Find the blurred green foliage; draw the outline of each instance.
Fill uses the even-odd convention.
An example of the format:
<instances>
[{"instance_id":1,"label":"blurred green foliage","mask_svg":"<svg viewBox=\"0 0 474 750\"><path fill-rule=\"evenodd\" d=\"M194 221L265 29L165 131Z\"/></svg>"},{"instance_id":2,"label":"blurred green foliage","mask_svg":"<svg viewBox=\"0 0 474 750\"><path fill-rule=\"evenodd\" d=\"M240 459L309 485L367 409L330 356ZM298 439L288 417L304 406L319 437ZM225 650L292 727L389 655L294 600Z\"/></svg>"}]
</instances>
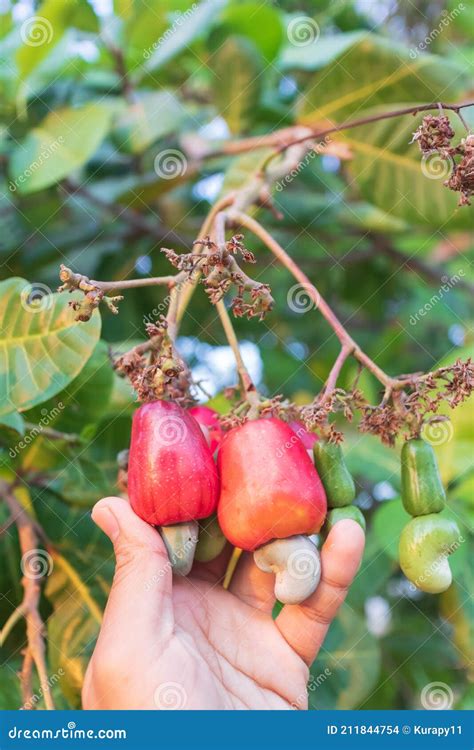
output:
<instances>
[{"instance_id":1,"label":"blurred green foliage","mask_svg":"<svg viewBox=\"0 0 474 750\"><path fill-rule=\"evenodd\" d=\"M166 291L152 287L127 291L117 317L105 311L84 325L67 319L66 296L54 297L60 262L95 279L113 280L171 272L160 247L188 250L208 209L221 190L246 183L267 151L239 157L203 157L231 137L258 135L301 122L323 128L385 110L422 103L466 100L474 40L471 8L455 1L414 3L299 0L264 4L247 0L115 0L114 4L79 0L3 3L0 73L1 116L0 295L2 326L0 433L4 479L19 478L18 499L32 511L55 546L54 568L43 591L50 673L61 675L53 689L58 707L79 707L81 680L94 643L113 570L110 548L86 512L102 494L116 492L116 454L127 447L134 401L130 388L112 372L105 342L122 351L144 337L144 323L162 313ZM421 118L409 116L364 126L331 137L332 153L312 158L274 197L282 220L261 209L261 220L313 280L363 349L391 374L431 369L471 353L470 299L466 284L473 280L469 208L457 209L457 196L422 171L418 147L409 141ZM451 558L456 581L444 595L432 597L411 591L398 568L397 538L406 518L399 499L399 454L345 424L347 460L357 480L358 500L368 519L367 547L361 571L312 671L309 700L312 708L419 708L422 688L435 681L451 686L455 708L473 708L470 536L473 515L472 404L454 413L452 437L436 448L451 507L467 540ZM246 242L257 255L256 278L271 285L276 309L263 322L236 320L235 327L259 373L262 392L308 402L324 381L338 352L338 340L317 312L296 313L288 303L293 281L250 235ZM226 346L216 313L199 288L183 323L181 346L212 396L236 377L230 366L217 377L218 346ZM19 541L13 525L0 535L0 625L21 601ZM15 708L21 704L17 676L25 633L20 621L1 650L0 708ZM75 442L30 434L44 416L50 428L77 436ZM374 403L379 396L377 382L363 372L359 384ZM340 383L349 387L358 369L347 362ZM22 331L27 343L13 354L12 335ZM461 120L450 114L457 140L466 134ZM30 281L39 307L32 315ZM170 175L163 166L171 154L175 165ZM468 124L474 121L474 107L463 111ZM440 292L447 279L463 280ZM0 524L8 518L0 503Z\"/></svg>"}]
</instances>

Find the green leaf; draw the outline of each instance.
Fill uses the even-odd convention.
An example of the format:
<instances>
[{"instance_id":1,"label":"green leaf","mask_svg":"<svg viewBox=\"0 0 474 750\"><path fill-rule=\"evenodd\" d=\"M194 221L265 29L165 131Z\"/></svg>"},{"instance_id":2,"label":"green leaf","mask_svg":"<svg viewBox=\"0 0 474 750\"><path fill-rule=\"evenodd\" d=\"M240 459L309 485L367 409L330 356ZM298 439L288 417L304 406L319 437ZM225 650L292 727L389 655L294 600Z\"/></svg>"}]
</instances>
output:
<instances>
[{"instance_id":1,"label":"green leaf","mask_svg":"<svg viewBox=\"0 0 474 750\"><path fill-rule=\"evenodd\" d=\"M86 163L95 152L108 132L113 112L113 107L89 104L78 108L65 108L51 112L42 122L39 127L32 129L21 144L16 147L10 161L10 177L19 193L26 194L34 192L58 182Z\"/></svg>"},{"instance_id":2,"label":"green leaf","mask_svg":"<svg viewBox=\"0 0 474 750\"><path fill-rule=\"evenodd\" d=\"M375 686L380 668L380 651L377 641L367 630L365 619L355 613L347 605L343 605L340 613L329 629L323 648L311 668L308 686L309 704L310 709L354 709L359 707Z\"/></svg>"},{"instance_id":3,"label":"green leaf","mask_svg":"<svg viewBox=\"0 0 474 750\"><path fill-rule=\"evenodd\" d=\"M348 168L363 197L392 216L408 222L444 227L448 221L455 225L468 226L470 221L469 212L457 207L459 196L446 188L443 183L448 178L452 168L451 159L444 160L436 155L422 157L418 145L411 142L414 131L421 120L409 118L397 120L395 126L393 120L382 120L344 133L342 137L349 145L354 157ZM364 114L377 114L385 109L377 108ZM397 104L394 109L410 105ZM452 116L454 127L459 122Z\"/></svg>"},{"instance_id":4,"label":"green leaf","mask_svg":"<svg viewBox=\"0 0 474 750\"><path fill-rule=\"evenodd\" d=\"M222 22L219 27L217 38L221 45L225 38L233 34L246 37L252 41L262 54L266 61L272 61L276 56L282 42L284 33L281 16L278 10L270 5L253 2L242 2L237 5L229 5L222 14Z\"/></svg>"},{"instance_id":5,"label":"green leaf","mask_svg":"<svg viewBox=\"0 0 474 750\"><path fill-rule=\"evenodd\" d=\"M232 133L237 134L246 129L254 118L261 94L264 65L263 59L254 44L244 37L234 36L228 38L215 55L213 59L213 77L214 95L219 112L226 121Z\"/></svg>"},{"instance_id":6,"label":"green leaf","mask_svg":"<svg viewBox=\"0 0 474 750\"><path fill-rule=\"evenodd\" d=\"M384 551L392 560L398 561L398 545L401 532L405 525L409 522L411 517L406 513L401 502L400 497L391 501L386 501L377 510L374 516L373 525L373 531L380 549Z\"/></svg>"},{"instance_id":7,"label":"green leaf","mask_svg":"<svg viewBox=\"0 0 474 750\"><path fill-rule=\"evenodd\" d=\"M155 42L151 49L147 51L146 61L142 69L151 72L155 71L190 46L199 38L205 35L209 30L220 10L227 4L227 0L203 0L199 3L194 5L183 13L177 15L172 24Z\"/></svg>"},{"instance_id":8,"label":"green leaf","mask_svg":"<svg viewBox=\"0 0 474 750\"><path fill-rule=\"evenodd\" d=\"M169 134L178 132L185 118L185 111L179 100L173 93L165 91L145 92L137 95L136 100L121 113L114 127L113 134L120 148L130 153L140 153L153 143L160 138Z\"/></svg>"},{"instance_id":9,"label":"green leaf","mask_svg":"<svg viewBox=\"0 0 474 750\"><path fill-rule=\"evenodd\" d=\"M21 414L17 412L12 412L7 414L0 416L0 425L4 426L14 431L20 435L24 435L25 431L24 420Z\"/></svg>"},{"instance_id":10,"label":"green leaf","mask_svg":"<svg viewBox=\"0 0 474 750\"><path fill-rule=\"evenodd\" d=\"M430 55L421 55L412 60L406 47L395 44L389 40L368 33L355 40L348 50L344 50L327 66L310 77L301 95L298 106L298 121L305 124L315 124L323 121L340 122L356 113L358 117L366 110L379 105L397 104L401 102L413 103L443 100L453 101L461 93L467 82L463 80L462 69L446 60Z\"/></svg>"},{"instance_id":11,"label":"green leaf","mask_svg":"<svg viewBox=\"0 0 474 750\"><path fill-rule=\"evenodd\" d=\"M68 306L71 296L63 294L45 294L46 288L38 287L40 294L34 293L31 300L32 286L23 279L15 277L0 283L0 316L3 326L0 335L0 414L5 414L18 409L25 410L51 398L65 388L78 374L93 351L100 336L101 318L96 310L88 323L77 323L74 319L74 311Z\"/></svg>"},{"instance_id":12,"label":"green leaf","mask_svg":"<svg viewBox=\"0 0 474 750\"><path fill-rule=\"evenodd\" d=\"M25 413L27 421L42 424L41 418L47 419L47 426L63 432L76 434L86 425L99 422L108 409L114 380L114 372L109 358L107 344L103 341L99 341L91 355L78 375L66 388L49 401L41 402L41 406Z\"/></svg>"},{"instance_id":13,"label":"green leaf","mask_svg":"<svg viewBox=\"0 0 474 750\"><path fill-rule=\"evenodd\" d=\"M301 70L312 71L317 70L328 64L333 60L341 55L358 41L365 36L365 32L356 31L343 34L337 34L315 39L312 43L299 45L292 44L289 40L282 52L279 62L279 66L284 70Z\"/></svg>"},{"instance_id":14,"label":"green leaf","mask_svg":"<svg viewBox=\"0 0 474 750\"><path fill-rule=\"evenodd\" d=\"M21 659L18 658L14 660L10 659L4 664L0 665L0 682L1 686L0 695L0 710L18 710L22 704L22 700L20 684L18 673L21 669Z\"/></svg>"},{"instance_id":15,"label":"green leaf","mask_svg":"<svg viewBox=\"0 0 474 750\"><path fill-rule=\"evenodd\" d=\"M65 501L74 505L89 508L102 497L110 492L112 488L101 468L90 458L85 455L73 456L52 477L48 482L48 488L60 496Z\"/></svg>"},{"instance_id":16,"label":"green leaf","mask_svg":"<svg viewBox=\"0 0 474 750\"><path fill-rule=\"evenodd\" d=\"M44 489L34 497L35 512L39 522L54 545L52 571L47 580L44 592L54 611L47 620L48 652L51 672L62 674L59 686L74 709L80 707L80 694L86 669L102 619L102 614L112 578L114 565L109 541L93 522L90 515L81 510L64 504Z\"/></svg>"},{"instance_id":17,"label":"green leaf","mask_svg":"<svg viewBox=\"0 0 474 750\"><path fill-rule=\"evenodd\" d=\"M344 446L345 457L350 471L355 475L359 475L373 483L388 481L397 489L400 483L400 459L397 451L382 444L376 436L357 433L352 431L347 433Z\"/></svg>"},{"instance_id":18,"label":"green leaf","mask_svg":"<svg viewBox=\"0 0 474 750\"><path fill-rule=\"evenodd\" d=\"M93 9L85 0L44 0L38 9L36 14L27 19L22 24L20 31L23 44L18 50L16 57L20 78L25 79L42 61L58 43L67 28L73 26L84 31L93 32L98 31L98 21Z\"/></svg>"}]
</instances>

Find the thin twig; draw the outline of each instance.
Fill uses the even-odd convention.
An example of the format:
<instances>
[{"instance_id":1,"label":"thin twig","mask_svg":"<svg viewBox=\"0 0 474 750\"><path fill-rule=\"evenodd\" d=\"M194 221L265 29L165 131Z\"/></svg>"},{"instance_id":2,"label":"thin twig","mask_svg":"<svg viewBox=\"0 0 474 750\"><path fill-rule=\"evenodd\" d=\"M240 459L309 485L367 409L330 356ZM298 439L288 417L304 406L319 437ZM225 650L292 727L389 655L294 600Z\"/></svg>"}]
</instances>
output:
<instances>
[{"instance_id":1,"label":"thin twig","mask_svg":"<svg viewBox=\"0 0 474 750\"><path fill-rule=\"evenodd\" d=\"M38 540L36 525L13 495L11 489L5 482L1 485L6 485L4 494L6 502L15 518L24 565L24 574L22 580L24 595L21 607L26 620L26 629L28 648L26 654L30 654L38 672L41 691L47 710L55 710L54 702L52 697L46 665L44 637L44 624L39 612L39 608L41 593L41 578L34 569L28 570L28 565L31 565L32 558L38 553ZM24 690L31 690L28 685L22 683ZM31 669L27 669L27 673L31 681Z\"/></svg>"},{"instance_id":2,"label":"thin twig","mask_svg":"<svg viewBox=\"0 0 474 750\"><path fill-rule=\"evenodd\" d=\"M407 269L418 273L432 283L439 284L445 283L448 279L446 271L439 266L435 265L429 265L420 259L407 255L393 246L387 238L381 235L374 235L374 242L377 250L389 258L397 262L401 262ZM467 291L474 295L474 285L465 279L459 278L456 282L456 286Z\"/></svg>"},{"instance_id":3,"label":"thin twig","mask_svg":"<svg viewBox=\"0 0 474 750\"><path fill-rule=\"evenodd\" d=\"M273 237L254 219L246 214L230 210L227 215L230 220L239 225L244 226L255 234L273 253L301 285L317 308L334 331L342 346L351 348L353 356L359 361L385 386L390 386L396 381L388 375L366 355L348 333L341 322L321 295L305 274Z\"/></svg>"},{"instance_id":4,"label":"thin twig","mask_svg":"<svg viewBox=\"0 0 474 750\"><path fill-rule=\"evenodd\" d=\"M81 195L89 201L116 218L125 220L137 229L155 238L158 243L166 242L173 242L179 246L187 246L191 240L180 235L173 230L162 229L152 224L138 212L131 208L106 201L98 197L86 188L69 180L65 180L61 185L64 190L71 196L77 195Z\"/></svg>"},{"instance_id":5,"label":"thin twig","mask_svg":"<svg viewBox=\"0 0 474 750\"><path fill-rule=\"evenodd\" d=\"M333 133L354 128L379 121L407 115L441 108L452 111L460 116L460 110L474 105L474 102L466 102L458 104L434 103L417 105L344 122L340 124L321 130L310 128L307 134L294 138L289 137L297 128L301 129L301 125L280 130L265 136L257 136L224 144L218 149L207 154L207 158L225 155L230 155L248 152L259 148L276 146L276 151L269 157L269 161L291 146L295 145L314 138L322 138Z\"/></svg>"},{"instance_id":6,"label":"thin twig","mask_svg":"<svg viewBox=\"0 0 474 750\"><path fill-rule=\"evenodd\" d=\"M46 427L25 421L24 426L27 431L38 431L36 437L43 436L55 440L59 440L74 444L81 442L80 436L76 434L60 432L52 428Z\"/></svg>"},{"instance_id":7,"label":"thin twig","mask_svg":"<svg viewBox=\"0 0 474 750\"><path fill-rule=\"evenodd\" d=\"M234 355L238 372L246 398L253 401L256 394L256 390L248 371L243 361L237 337L223 299L216 302L216 307L227 339ZM219 212L215 217L213 234L216 244L220 247L225 244L225 213Z\"/></svg>"},{"instance_id":8,"label":"thin twig","mask_svg":"<svg viewBox=\"0 0 474 750\"><path fill-rule=\"evenodd\" d=\"M324 403L329 397L334 390L337 384L337 380L344 364L353 351L353 347L349 345L343 345L337 358L330 372L320 397L320 403Z\"/></svg>"},{"instance_id":9,"label":"thin twig","mask_svg":"<svg viewBox=\"0 0 474 750\"><path fill-rule=\"evenodd\" d=\"M23 704L22 708L25 710L32 710L33 706L32 674L34 662L30 647L28 645L23 652L23 661L22 668L19 674Z\"/></svg>"},{"instance_id":10,"label":"thin twig","mask_svg":"<svg viewBox=\"0 0 474 750\"><path fill-rule=\"evenodd\" d=\"M0 631L0 647L3 647L9 635L14 628L17 623L26 615L26 610L24 600L21 604L16 607L7 620L3 627Z\"/></svg>"}]
</instances>

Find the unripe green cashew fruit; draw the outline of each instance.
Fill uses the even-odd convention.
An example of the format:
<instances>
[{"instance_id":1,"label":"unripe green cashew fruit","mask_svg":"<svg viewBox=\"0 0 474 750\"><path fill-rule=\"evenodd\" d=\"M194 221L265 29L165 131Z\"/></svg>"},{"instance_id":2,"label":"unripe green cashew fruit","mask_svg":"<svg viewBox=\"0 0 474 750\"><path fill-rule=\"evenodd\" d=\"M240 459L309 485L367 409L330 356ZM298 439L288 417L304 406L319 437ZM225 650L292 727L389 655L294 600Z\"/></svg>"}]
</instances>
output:
<instances>
[{"instance_id":1,"label":"unripe green cashew fruit","mask_svg":"<svg viewBox=\"0 0 474 750\"><path fill-rule=\"evenodd\" d=\"M366 523L364 515L358 507L353 505L343 507L330 510L326 518L325 529L328 533L332 529L337 522L346 519L352 520L359 524L364 531L366 530Z\"/></svg>"},{"instance_id":2,"label":"unripe green cashew fruit","mask_svg":"<svg viewBox=\"0 0 474 750\"><path fill-rule=\"evenodd\" d=\"M209 562L215 559L223 550L227 542L226 538L220 528L216 513L208 518L201 520L199 524L199 537L195 553L194 559L199 562Z\"/></svg>"},{"instance_id":3,"label":"unripe green cashew fruit","mask_svg":"<svg viewBox=\"0 0 474 750\"><path fill-rule=\"evenodd\" d=\"M356 493L354 481L346 465L341 446L338 444L321 440L314 443L313 447L314 459L315 464L325 489L328 506L330 508L337 508L347 506L351 504L355 498Z\"/></svg>"},{"instance_id":4,"label":"unripe green cashew fruit","mask_svg":"<svg viewBox=\"0 0 474 750\"><path fill-rule=\"evenodd\" d=\"M445 491L439 473L436 458L432 446L428 443L421 439L412 439L404 443L401 453L401 471L402 501L406 511L411 515L416 517L439 512L445 507L446 499Z\"/></svg>"},{"instance_id":5,"label":"unripe green cashew fruit","mask_svg":"<svg viewBox=\"0 0 474 750\"><path fill-rule=\"evenodd\" d=\"M413 518L404 528L400 536L399 551L400 567L407 578L418 588L428 593L440 593L448 589L452 581L452 574L447 557L456 550L463 540L457 525L453 520L445 518L436 513Z\"/></svg>"}]
</instances>

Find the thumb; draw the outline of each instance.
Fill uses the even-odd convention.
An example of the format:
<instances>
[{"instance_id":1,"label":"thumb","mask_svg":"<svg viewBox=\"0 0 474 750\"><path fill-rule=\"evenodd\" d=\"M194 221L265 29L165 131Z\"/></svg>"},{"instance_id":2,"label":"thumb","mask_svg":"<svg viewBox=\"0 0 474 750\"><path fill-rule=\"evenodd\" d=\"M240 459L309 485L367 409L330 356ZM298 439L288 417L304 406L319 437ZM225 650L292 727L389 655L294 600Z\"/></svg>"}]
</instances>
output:
<instances>
[{"instance_id":1,"label":"thumb","mask_svg":"<svg viewBox=\"0 0 474 750\"><path fill-rule=\"evenodd\" d=\"M113 543L116 562L115 574L105 612L100 637L120 637L123 643L124 631L134 633L134 638L151 638L155 640L159 634L167 635L173 628L173 618L171 597L172 585L172 569L162 540L158 532L135 514L127 501L117 497L108 497L99 501L93 508L92 519L110 539Z\"/></svg>"}]
</instances>

